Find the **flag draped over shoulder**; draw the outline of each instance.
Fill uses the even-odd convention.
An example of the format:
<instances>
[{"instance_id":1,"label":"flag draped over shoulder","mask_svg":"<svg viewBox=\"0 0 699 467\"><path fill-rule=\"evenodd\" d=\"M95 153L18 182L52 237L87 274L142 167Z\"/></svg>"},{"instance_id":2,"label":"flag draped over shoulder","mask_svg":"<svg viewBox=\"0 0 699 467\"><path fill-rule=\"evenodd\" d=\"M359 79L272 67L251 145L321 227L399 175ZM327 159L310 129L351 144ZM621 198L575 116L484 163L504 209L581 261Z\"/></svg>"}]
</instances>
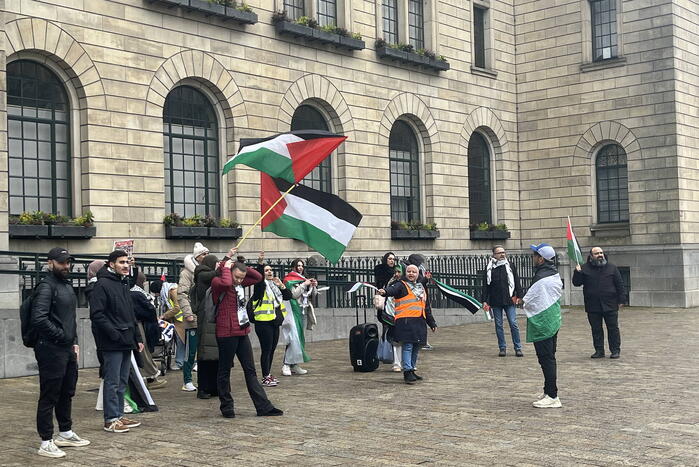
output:
<instances>
[{"instance_id":1,"label":"flag draped over shoulder","mask_svg":"<svg viewBox=\"0 0 699 467\"><path fill-rule=\"evenodd\" d=\"M352 206L337 196L319 191L299 184L281 200L262 220L261 227L263 231L273 232L281 237L301 240L334 264L340 259L362 218L361 214ZM280 197L282 192L286 192L292 184L282 178L273 178L265 173L261 173L261 212L265 213Z\"/></svg>"},{"instance_id":2,"label":"flag draped over shoulder","mask_svg":"<svg viewBox=\"0 0 699 467\"><path fill-rule=\"evenodd\" d=\"M444 297L449 299L468 309L473 314L474 314L483 306L479 301L467 294L451 287L443 282L433 279L433 280Z\"/></svg>"},{"instance_id":3,"label":"flag draped over shoulder","mask_svg":"<svg viewBox=\"0 0 699 467\"><path fill-rule=\"evenodd\" d=\"M223 168L224 175L236 165L243 164L275 177L281 178L291 183L296 183L300 181L309 173L346 139L347 137L320 130L299 130L262 139L241 139L239 151L226 162Z\"/></svg>"},{"instance_id":4,"label":"flag draped over shoulder","mask_svg":"<svg viewBox=\"0 0 699 467\"><path fill-rule=\"evenodd\" d=\"M559 274L555 274L541 279L531 285L523 299L524 303L524 308L527 318L527 334L526 338L527 342L537 342L551 337L557 333L560 328L562 319L561 317L560 298L562 294L562 282Z\"/></svg>"},{"instance_id":5,"label":"flag draped over shoulder","mask_svg":"<svg viewBox=\"0 0 699 467\"><path fill-rule=\"evenodd\" d=\"M573 262L580 265L584 264L581 251L571 225L570 218L568 218L567 229L567 250L569 258Z\"/></svg>"}]
</instances>

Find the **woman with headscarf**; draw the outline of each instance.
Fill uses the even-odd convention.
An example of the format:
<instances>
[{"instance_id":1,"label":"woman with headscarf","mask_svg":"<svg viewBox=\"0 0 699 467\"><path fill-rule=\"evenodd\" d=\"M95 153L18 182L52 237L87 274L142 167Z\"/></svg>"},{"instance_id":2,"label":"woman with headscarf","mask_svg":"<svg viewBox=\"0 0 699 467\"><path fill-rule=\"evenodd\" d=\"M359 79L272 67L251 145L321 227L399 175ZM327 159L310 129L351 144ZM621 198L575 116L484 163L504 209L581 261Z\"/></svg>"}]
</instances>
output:
<instances>
[{"instance_id":1,"label":"woman with headscarf","mask_svg":"<svg viewBox=\"0 0 699 467\"><path fill-rule=\"evenodd\" d=\"M399 342L395 342L393 338L393 325L385 322L387 307L392 307L392 298L384 298L377 294L374 300L377 310L377 319L382 325L382 339L390 341L392 345L394 355L392 370L395 372L401 372L401 354L402 350ZM375 285L378 289L384 288L389 284L399 280L402 273L397 273L395 268L399 267L396 256L393 252L388 252L382 256L382 261L374 267ZM395 274L399 274L397 278Z\"/></svg>"},{"instance_id":2,"label":"woman with headscarf","mask_svg":"<svg viewBox=\"0 0 699 467\"><path fill-rule=\"evenodd\" d=\"M298 257L292 263L292 271L286 275L283 281L285 286L292 290L292 298L289 302L293 312L294 323L295 325L301 350L300 354L296 352L290 352L291 346L287 346L282 373L285 377L294 374L303 375L308 371L300 367L299 363L311 361L305 350L304 317L307 312L313 313L311 302L317 294L317 280L313 278L308 279L303 275L305 270L305 262Z\"/></svg>"},{"instance_id":3,"label":"woman with headscarf","mask_svg":"<svg viewBox=\"0 0 699 467\"><path fill-rule=\"evenodd\" d=\"M274 352L279 340L280 328L287 313L285 302L292 298L291 290L285 286L279 278L275 276L271 265L264 263L264 252L260 252L258 259L257 271L263 275L264 280L254 285L254 290L250 301L253 312L251 317L255 324L255 331L259 339L261 350L260 363L263 377L262 385L269 387L278 385L278 380L271 373Z\"/></svg>"},{"instance_id":4,"label":"woman with headscarf","mask_svg":"<svg viewBox=\"0 0 699 467\"><path fill-rule=\"evenodd\" d=\"M162 281L159 293L161 308L161 319L168 321L174 324L175 328L176 348L175 361L177 368L181 370L184 364L185 356L185 336L184 315L178 300L178 284L165 281Z\"/></svg>"},{"instance_id":5,"label":"woman with headscarf","mask_svg":"<svg viewBox=\"0 0 699 467\"><path fill-rule=\"evenodd\" d=\"M214 254L208 254L203 258L201 263L194 270L195 293L196 297L195 302L198 306L193 310L197 317L198 324L197 331L197 349L198 385L197 398L202 399L207 399L218 395L217 386L218 360L218 346L215 333L216 321L206 316L206 305L205 300L207 292L211 285L212 280L216 275L216 267L219 260Z\"/></svg>"}]
</instances>

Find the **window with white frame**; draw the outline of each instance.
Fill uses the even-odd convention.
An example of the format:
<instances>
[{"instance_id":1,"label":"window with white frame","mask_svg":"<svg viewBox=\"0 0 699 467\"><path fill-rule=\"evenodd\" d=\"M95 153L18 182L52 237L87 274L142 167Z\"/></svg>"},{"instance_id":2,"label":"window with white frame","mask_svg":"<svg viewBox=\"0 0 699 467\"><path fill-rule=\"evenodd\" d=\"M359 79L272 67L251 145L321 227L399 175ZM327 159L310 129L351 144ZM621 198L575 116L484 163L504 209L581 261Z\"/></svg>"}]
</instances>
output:
<instances>
[{"instance_id":1,"label":"window with white frame","mask_svg":"<svg viewBox=\"0 0 699 467\"><path fill-rule=\"evenodd\" d=\"M317 21L320 26L329 26L327 25L338 26L337 15L337 4L336 0L317 0Z\"/></svg>"}]
</instances>

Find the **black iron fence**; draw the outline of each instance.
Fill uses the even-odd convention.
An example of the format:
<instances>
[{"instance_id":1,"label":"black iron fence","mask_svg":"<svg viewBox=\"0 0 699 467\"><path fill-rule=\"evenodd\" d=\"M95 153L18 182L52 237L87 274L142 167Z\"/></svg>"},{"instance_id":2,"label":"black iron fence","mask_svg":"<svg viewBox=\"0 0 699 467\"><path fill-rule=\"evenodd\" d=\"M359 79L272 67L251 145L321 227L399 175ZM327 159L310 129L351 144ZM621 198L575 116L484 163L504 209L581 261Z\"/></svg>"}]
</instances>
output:
<instances>
[{"instance_id":1,"label":"black iron fence","mask_svg":"<svg viewBox=\"0 0 699 467\"><path fill-rule=\"evenodd\" d=\"M373 294L373 290L363 287L353 294L348 294L347 290L358 281L374 283L374 266L380 262L381 257L344 257L337 264L327 265L307 264L305 276L317 278L320 286L329 288L319 295L317 306L325 308L354 308L357 304L371 306ZM427 269L432 272L433 277L480 300L485 268L490 257L486 255L427 256ZM0 251L0 256L10 256L18 259L18 267L14 269L0 269L0 274L19 276L19 286L25 298L46 273L46 254ZM159 279L163 274L168 281L177 281L183 265L182 259L138 257L137 264L146 275L147 280ZM87 284L87 266L95 260L103 260L105 255L73 255L75 259L69 277L77 294L79 306L86 306L84 291ZM518 270L524 290L529 287L533 273L531 256L523 254L508 255L509 260ZM282 278L289 272L292 259L287 258L268 259L277 276ZM454 306L446 302L433 284L428 287L430 293L432 306L438 308Z\"/></svg>"}]
</instances>

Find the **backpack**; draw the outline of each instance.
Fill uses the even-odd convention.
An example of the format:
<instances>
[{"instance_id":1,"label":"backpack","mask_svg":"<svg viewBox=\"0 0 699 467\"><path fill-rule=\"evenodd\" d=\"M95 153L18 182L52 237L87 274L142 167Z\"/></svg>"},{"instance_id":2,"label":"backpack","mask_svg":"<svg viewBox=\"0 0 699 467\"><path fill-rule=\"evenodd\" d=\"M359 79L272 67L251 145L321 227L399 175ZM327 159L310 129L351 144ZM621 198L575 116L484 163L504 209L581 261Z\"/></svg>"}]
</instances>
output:
<instances>
[{"instance_id":1,"label":"backpack","mask_svg":"<svg viewBox=\"0 0 699 467\"><path fill-rule=\"evenodd\" d=\"M197 285L195 281L191 286L188 292L188 297L190 306L193 314L198 314L199 301L197 295Z\"/></svg>"},{"instance_id":2,"label":"backpack","mask_svg":"<svg viewBox=\"0 0 699 467\"><path fill-rule=\"evenodd\" d=\"M218 309L225 296L225 292L221 293L219 297L218 303L214 303L212 290L210 286L206 292L204 299L204 315L209 323L215 323L218 312Z\"/></svg>"},{"instance_id":3,"label":"backpack","mask_svg":"<svg viewBox=\"0 0 699 467\"><path fill-rule=\"evenodd\" d=\"M39 336L37 330L31 326L33 301L36 295L39 286L43 281L36 286L32 292L22 303L19 310L22 340L25 347L32 348L36 345ZM59 291L49 284L53 292L53 296L51 306L53 305Z\"/></svg>"}]
</instances>

